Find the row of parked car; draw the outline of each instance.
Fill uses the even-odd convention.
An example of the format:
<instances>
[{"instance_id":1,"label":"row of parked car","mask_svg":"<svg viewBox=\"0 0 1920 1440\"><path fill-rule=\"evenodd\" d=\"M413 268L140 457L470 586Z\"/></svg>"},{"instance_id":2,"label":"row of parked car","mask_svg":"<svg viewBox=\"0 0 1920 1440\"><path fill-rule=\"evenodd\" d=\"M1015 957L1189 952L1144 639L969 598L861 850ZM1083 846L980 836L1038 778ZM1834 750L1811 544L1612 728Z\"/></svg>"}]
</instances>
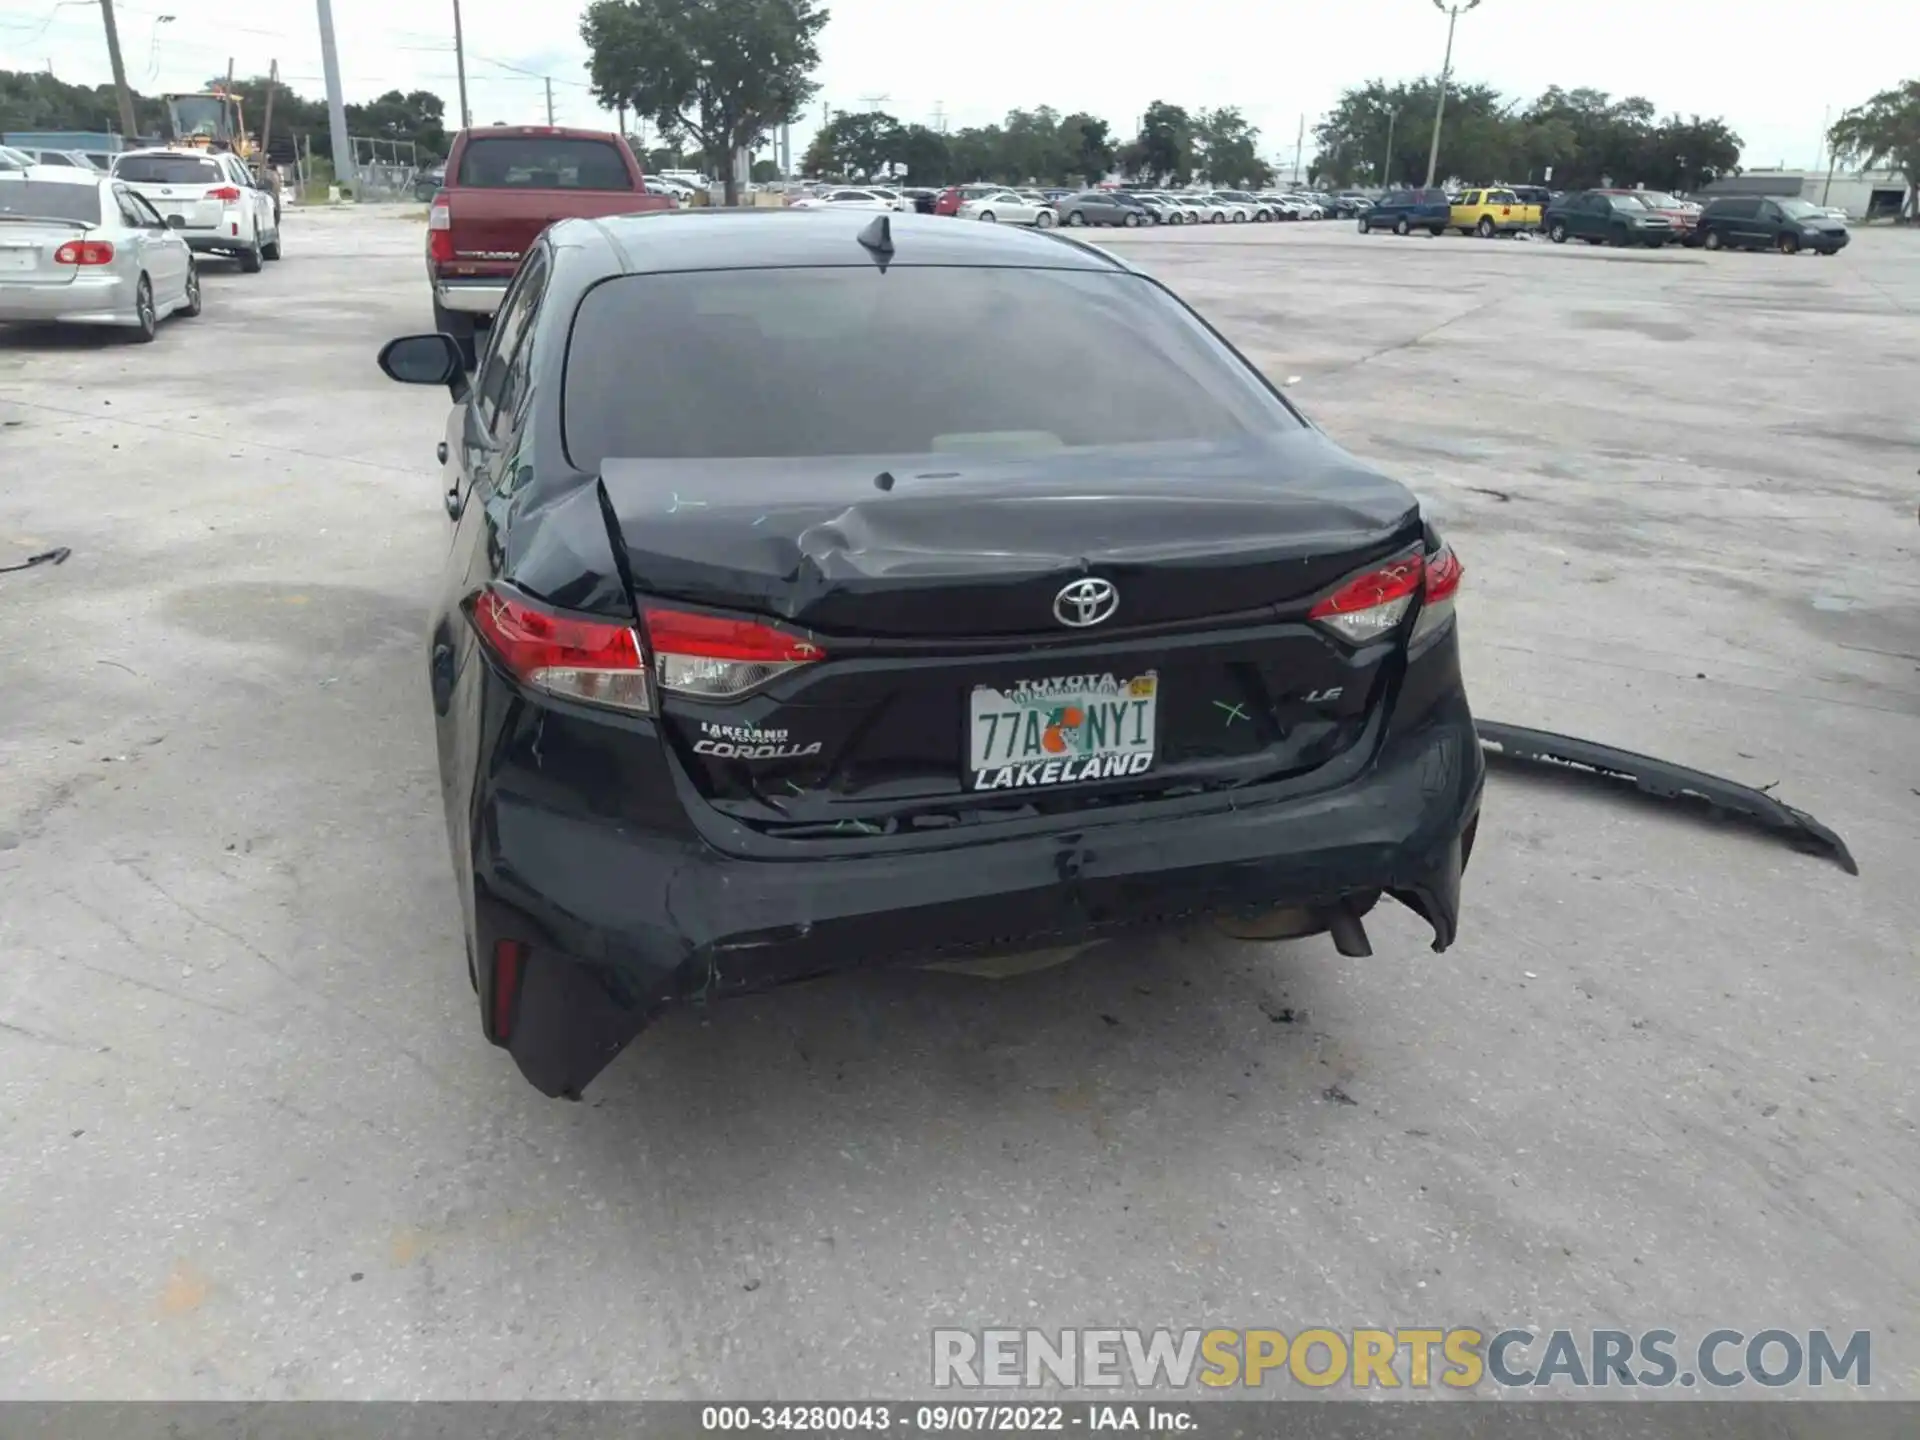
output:
<instances>
[{"instance_id":1,"label":"row of parked car","mask_svg":"<svg viewBox=\"0 0 1920 1440\"><path fill-rule=\"evenodd\" d=\"M1236 190L1182 191L1103 187L1080 190L971 184L940 188L867 185L816 186L790 200L792 208L838 208L908 211L1038 227L1100 225L1137 227L1153 224L1258 223L1353 216L1372 203L1363 196L1300 191L1253 192Z\"/></svg>"},{"instance_id":2,"label":"row of parked car","mask_svg":"<svg viewBox=\"0 0 1920 1440\"><path fill-rule=\"evenodd\" d=\"M1791 197L1725 196L1698 202L1659 191L1640 189L1596 189L1562 193L1524 186L1493 186L1451 191L1437 187L1390 191L1357 218L1361 234L1381 230L1404 236L1419 230L1437 236L1450 231L1487 237L1516 234L1543 234L1555 244L1578 239L1594 245L1661 247L1675 243L1706 248L1775 249L1790 255L1804 249L1828 256L1845 247L1850 238L1844 211Z\"/></svg>"},{"instance_id":3,"label":"row of parked car","mask_svg":"<svg viewBox=\"0 0 1920 1440\"><path fill-rule=\"evenodd\" d=\"M84 324L125 328L137 341L153 340L159 321L171 314L198 315L203 305L196 256L221 254L251 274L282 255L280 196L231 153L161 146L113 155L109 172L87 165L37 163L33 157L0 152L0 322Z\"/></svg>"}]
</instances>

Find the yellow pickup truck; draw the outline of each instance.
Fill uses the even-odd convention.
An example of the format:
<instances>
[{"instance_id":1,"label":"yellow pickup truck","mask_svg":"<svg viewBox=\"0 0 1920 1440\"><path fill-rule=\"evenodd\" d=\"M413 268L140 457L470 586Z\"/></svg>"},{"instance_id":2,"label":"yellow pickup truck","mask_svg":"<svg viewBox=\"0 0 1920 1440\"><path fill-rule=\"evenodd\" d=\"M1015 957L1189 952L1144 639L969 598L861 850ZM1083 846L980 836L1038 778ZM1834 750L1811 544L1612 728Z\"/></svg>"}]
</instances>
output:
<instances>
[{"instance_id":1,"label":"yellow pickup truck","mask_svg":"<svg viewBox=\"0 0 1920 1440\"><path fill-rule=\"evenodd\" d=\"M1474 234L1485 237L1540 229L1542 222L1542 208L1536 204L1525 204L1512 190L1497 188L1463 190L1451 203L1449 226L1463 234Z\"/></svg>"}]
</instances>

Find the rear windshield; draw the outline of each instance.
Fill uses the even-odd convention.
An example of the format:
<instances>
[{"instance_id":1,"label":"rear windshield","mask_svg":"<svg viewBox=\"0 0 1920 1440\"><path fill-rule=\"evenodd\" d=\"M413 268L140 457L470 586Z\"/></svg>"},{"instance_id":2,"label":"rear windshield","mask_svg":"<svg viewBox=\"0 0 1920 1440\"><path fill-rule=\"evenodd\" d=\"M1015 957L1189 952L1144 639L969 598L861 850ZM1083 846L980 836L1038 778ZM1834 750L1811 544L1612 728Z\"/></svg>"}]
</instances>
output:
<instances>
[{"instance_id":1,"label":"rear windshield","mask_svg":"<svg viewBox=\"0 0 1920 1440\"><path fill-rule=\"evenodd\" d=\"M114 171L116 178L132 183L177 184L215 184L223 179L219 166L210 159L192 156L157 155L123 157L116 164Z\"/></svg>"},{"instance_id":2,"label":"rear windshield","mask_svg":"<svg viewBox=\"0 0 1920 1440\"><path fill-rule=\"evenodd\" d=\"M1296 427L1302 422L1182 307L1143 277L1119 273L1005 268L869 266L627 276L589 290L575 318L566 367L563 419L568 455L589 471L608 458L671 459L923 454L980 447L1045 449L1223 438Z\"/></svg>"},{"instance_id":3,"label":"rear windshield","mask_svg":"<svg viewBox=\"0 0 1920 1440\"><path fill-rule=\"evenodd\" d=\"M635 188L624 159L613 143L597 140L547 136L517 137L480 137L469 142L461 160L457 183L464 187L629 191Z\"/></svg>"},{"instance_id":4,"label":"rear windshield","mask_svg":"<svg viewBox=\"0 0 1920 1440\"><path fill-rule=\"evenodd\" d=\"M43 218L75 221L92 225L101 222L100 192L97 184L0 180L0 215L28 218Z\"/></svg>"}]
</instances>

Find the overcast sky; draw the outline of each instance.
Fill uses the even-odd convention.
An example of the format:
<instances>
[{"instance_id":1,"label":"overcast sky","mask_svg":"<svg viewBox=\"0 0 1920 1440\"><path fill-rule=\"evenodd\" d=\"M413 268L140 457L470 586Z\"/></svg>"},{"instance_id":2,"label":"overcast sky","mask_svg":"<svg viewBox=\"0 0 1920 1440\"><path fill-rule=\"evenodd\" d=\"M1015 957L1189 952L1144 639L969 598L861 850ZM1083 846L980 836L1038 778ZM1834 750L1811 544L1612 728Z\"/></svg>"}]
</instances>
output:
<instances>
[{"instance_id":1,"label":"overcast sky","mask_svg":"<svg viewBox=\"0 0 1920 1440\"><path fill-rule=\"evenodd\" d=\"M1011 108L1045 104L1104 116L1124 138L1154 98L1194 107L1237 104L1262 131L1262 151L1290 164L1302 115L1310 128L1345 86L1371 77L1408 78L1439 70L1447 24L1430 0L1346 0L1294 5L1222 0L955 0L938 6L903 0L829 0L832 18L823 36L822 100L836 108L865 108L869 96L902 120L958 126L995 121ZM1747 142L1747 166L1814 165L1827 116L1920 71L1920 0L1833 0L1765 5L1746 0L1489 0L1459 21L1455 76L1528 98L1551 83L1643 95L1666 110L1724 116ZM130 82L143 91L195 87L233 58L238 74L261 73L273 57L296 90L323 93L314 0L140 0L116 5ZM560 123L604 123L587 88L575 22L533 18L566 10L522 0L463 0L469 95L476 122L538 122L545 117L545 85L522 70L553 76L554 115ZM450 0L333 0L345 96L360 101L390 88L433 88L456 110ZM0 0L0 69L52 69L65 80L100 83L109 77L96 0ZM796 159L813 124L794 127Z\"/></svg>"}]
</instances>

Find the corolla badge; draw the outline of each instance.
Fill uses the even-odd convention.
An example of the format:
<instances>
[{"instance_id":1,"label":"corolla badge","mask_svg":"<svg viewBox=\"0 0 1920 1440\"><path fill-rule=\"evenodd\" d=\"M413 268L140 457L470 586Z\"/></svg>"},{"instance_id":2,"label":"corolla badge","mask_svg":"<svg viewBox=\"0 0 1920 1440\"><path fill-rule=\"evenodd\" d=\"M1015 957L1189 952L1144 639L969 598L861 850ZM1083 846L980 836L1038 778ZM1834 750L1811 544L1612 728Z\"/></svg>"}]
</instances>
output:
<instances>
[{"instance_id":1,"label":"corolla badge","mask_svg":"<svg viewBox=\"0 0 1920 1440\"><path fill-rule=\"evenodd\" d=\"M1084 628L1098 624L1109 618L1117 611L1119 600L1117 589L1107 580L1090 577L1071 582L1057 593L1053 606L1055 617L1063 625L1074 628Z\"/></svg>"}]
</instances>

